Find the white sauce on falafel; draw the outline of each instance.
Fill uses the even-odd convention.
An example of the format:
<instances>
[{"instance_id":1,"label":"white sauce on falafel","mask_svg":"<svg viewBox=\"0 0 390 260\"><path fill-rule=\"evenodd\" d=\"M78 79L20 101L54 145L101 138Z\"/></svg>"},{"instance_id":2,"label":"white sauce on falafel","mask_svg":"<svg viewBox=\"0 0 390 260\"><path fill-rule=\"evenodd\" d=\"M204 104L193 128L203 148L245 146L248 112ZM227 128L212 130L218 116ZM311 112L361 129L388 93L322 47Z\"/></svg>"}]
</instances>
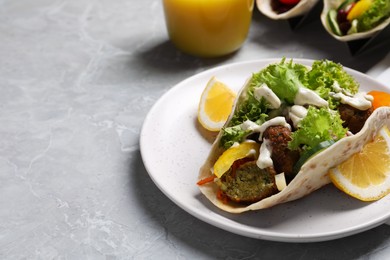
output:
<instances>
[{"instance_id":1,"label":"white sauce on falafel","mask_svg":"<svg viewBox=\"0 0 390 260\"><path fill-rule=\"evenodd\" d=\"M261 169L263 169L274 166L273 165L273 161L271 157L272 153L272 148L270 144L269 146L270 141L266 139L264 139L264 140L260 147L259 156L257 160L256 165Z\"/></svg>"},{"instance_id":2,"label":"white sauce on falafel","mask_svg":"<svg viewBox=\"0 0 390 260\"><path fill-rule=\"evenodd\" d=\"M281 116L277 116L267 121L260 125L256 124L255 122L248 120L241 124L241 129L245 131L249 131L257 133L260 133L259 137L259 141L263 140L262 139L262 136L264 132L268 127L280 125L289 128L291 131L291 126L287 123L285 117Z\"/></svg>"},{"instance_id":3,"label":"white sauce on falafel","mask_svg":"<svg viewBox=\"0 0 390 260\"><path fill-rule=\"evenodd\" d=\"M349 96L340 92L338 93L331 93L332 97L336 99L340 100L341 103L349 105L359 110L366 110L370 108L372 106L373 96L369 95L368 94L364 92L360 92L356 94L353 96Z\"/></svg>"}]
</instances>

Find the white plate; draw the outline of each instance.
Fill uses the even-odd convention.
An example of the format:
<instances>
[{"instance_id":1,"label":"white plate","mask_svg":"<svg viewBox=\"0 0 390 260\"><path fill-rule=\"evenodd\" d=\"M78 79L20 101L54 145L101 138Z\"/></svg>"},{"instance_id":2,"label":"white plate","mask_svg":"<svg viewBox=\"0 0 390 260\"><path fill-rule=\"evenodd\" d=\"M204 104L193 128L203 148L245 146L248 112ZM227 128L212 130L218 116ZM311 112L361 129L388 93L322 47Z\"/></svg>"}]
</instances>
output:
<instances>
[{"instance_id":1,"label":"white plate","mask_svg":"<svg viewBox=\"0 0 390 260\"><path fill-rule=\"evenodd\" d=\"M273 207L268 209L240 214L232 214L221 211L210 203L200 192L196 184L199 169L206 159L211 145L201 134L197 125L197 108L199 99L203 89L210 78L215 76L235 90L239 90L247 78L270 63L281 61L278 59L269 59L232 64L211 69L191 77L176 85L158 100L145 119L140 136L140 147L144 164L151 178L161 191L175 203L190 214L210 224L228 231L245 236L267 240L291 242L306 242L323 241L342 237L364 231L384 223L390 216L390 195L374 203L365 203L351 198L329 185L317 191L302 199ZM387 89L384 85L361 73L347 69L361 84L360 91L366 91L370 88L381 90ZM312 60L293 59L297 62L308 65L312 64Z\"/></svg>"}]
</instances>

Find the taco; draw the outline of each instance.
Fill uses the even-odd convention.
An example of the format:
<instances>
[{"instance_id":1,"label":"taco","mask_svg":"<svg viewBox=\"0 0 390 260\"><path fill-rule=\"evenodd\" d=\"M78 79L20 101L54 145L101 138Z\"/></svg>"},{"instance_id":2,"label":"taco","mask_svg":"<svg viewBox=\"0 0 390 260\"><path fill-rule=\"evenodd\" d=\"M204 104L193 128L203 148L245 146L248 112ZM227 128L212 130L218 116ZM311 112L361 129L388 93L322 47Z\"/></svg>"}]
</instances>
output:
<instances>
[{"instance_id":1,"label":"taco","mask_svg":"<svg viewBox=\"0 0 390 260\"><path fill-rule=\"evenodd\" d=\"M364 39L375 36L378 33L386 28L390 23L390 0L324 0L324 7L321 14L321 21L324 27L328 32L331 35L338 40L346 42L355 40Z\"/></svg>"},{"instance_id":2,"label":"taco","mask_svg":"<svg viewBox=\"0 0 390 260\"><path fill-rule=\"evenodd\" d=\"M340 64L327 60L314 61L311 67L296 63L292 60L283 59L278 63L271 64L251 76L239 93L230 116L214 142L205 164L201 167L198 184L201 191L213 204L226 211L235 213L266 208L286 202L298 199L329 183L328 170L342 162L358 151L375 136L384 124L390 124L390 108L381 108L374 110L371 102L373 97L363 92L359 92L359 84Z\"/></svg>"},{"instance_id":3,"label":"taco","mask_svg":"<svg viewBox=\"0 0 390 260\"><path fill-rule=\"evenodd\" d=\"M284 20L293 18L305 15L318 3L318 0L258 0L256 1L259 11L268 17L275 20Z\"/></svg>"}]
</instances>

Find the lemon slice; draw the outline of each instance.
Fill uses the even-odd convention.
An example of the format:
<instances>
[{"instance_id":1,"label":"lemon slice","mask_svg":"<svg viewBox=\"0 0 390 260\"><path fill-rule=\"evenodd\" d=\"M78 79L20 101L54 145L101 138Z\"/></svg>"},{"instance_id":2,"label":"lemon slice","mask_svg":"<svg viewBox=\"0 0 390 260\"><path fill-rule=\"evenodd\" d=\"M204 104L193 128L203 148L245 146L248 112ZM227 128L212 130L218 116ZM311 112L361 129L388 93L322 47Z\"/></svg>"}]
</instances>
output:
<instances>
[{"instance_id":1,"label":"lemon slice","mask_svg":"<svg viewBox=\"0 0 390 260\"><path fill-rule=\"evenodd\" d=\"M385 196L390 193L390 130L385 126L379 132L372 142L366 144L360 152L355 154L338 166L330 170L329 175L331 180L336 187L353 197L354 197L363 201L375 201Z\"/></svg>"},{"instance_id":2,"label":"lemon slice","mask_svg":"<svg viewBox=\"0 0 390 260\"><path fill-rule=\"evenodd\" d=\"M214 165L214 175L220 178L224 173L228 171L235 161L245 158L250 157L257 158L259 154L260 145L258 143L254 142L245 142L238 145L235 145L226 150L218 159Z\"/></svg>"},{"instance_id":3,"label":"lemon slice","mask_svg":"<svg viewBox=\"0 0 390 260\"><path fill-rule=\"evenodd\" d=\"M207 84L201 96L198 109L198 120L203 127L211 131L219 131L223 126L232 110L232 109L236 95L229 87L215 77L212 77Z\"/></svg>"}]
</instances>

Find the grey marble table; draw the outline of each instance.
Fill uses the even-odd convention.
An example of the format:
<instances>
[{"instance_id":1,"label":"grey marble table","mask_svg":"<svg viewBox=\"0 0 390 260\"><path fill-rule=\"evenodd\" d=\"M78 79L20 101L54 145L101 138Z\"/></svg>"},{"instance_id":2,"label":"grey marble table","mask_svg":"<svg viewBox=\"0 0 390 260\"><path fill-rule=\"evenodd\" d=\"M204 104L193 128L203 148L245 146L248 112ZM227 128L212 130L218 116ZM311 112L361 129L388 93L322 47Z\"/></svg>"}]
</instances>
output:
<instances>
[{"instance_id":1,"label":"grey marble table","mask_svg":"<svg viewBox=\"0 0 390 260\"><path fill-rule=\"evenodd\" d=\"M286 21L271 21L256 11L251 26L249 37L239 52L224 58L207 60L191 57L177 51L168 40L163 16L161 0L96 1L88 0L69 1L61 0L1 0L0 8L0 259L279 259L384 259L390 255L390 226L382 225L363 233L332 241L313 243L284 243L252 239L227 232L196 219L171 202L155 185L147 174L140 155L139 139L142 123L149 110L159 97L181 80L215 66L241 61L282 56L315 59L327 58L366 73L382 59L390 46L388 42L354 56L350 54L347 46L334 40L326 34L317 18L292 31Z\"/></svg>"}]
</instances>

